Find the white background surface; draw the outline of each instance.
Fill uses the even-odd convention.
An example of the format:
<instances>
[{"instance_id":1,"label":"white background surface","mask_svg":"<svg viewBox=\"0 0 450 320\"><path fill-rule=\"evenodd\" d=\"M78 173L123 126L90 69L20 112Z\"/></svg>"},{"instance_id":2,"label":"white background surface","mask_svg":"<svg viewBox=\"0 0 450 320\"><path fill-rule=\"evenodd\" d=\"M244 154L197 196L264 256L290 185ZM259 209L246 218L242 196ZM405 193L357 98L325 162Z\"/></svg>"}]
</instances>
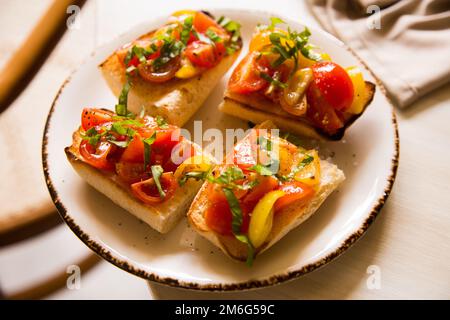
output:
<instances>
[{"instance_id":1,"label":"white background surface","mask_svg":"<svg viewBox=\"0 0 450 320\"><path fill-rule=\"evenodd\" d=\"M393 191L380 216L362 239L340 258L323 268L299 279L276 287L241 293L222 294L208 293L198 293L153 285L148 290L145 282L114 267L104 261L82 276L81 290L62 289L49 297L53 299L134 298L232 298L336 298L377 299L408 298L450 298L450 198L449 127L450 111L450 86L448 85L426 97L405 111L399 111L398 116L401 141L400 165ZM18 108L40 97L51 101L59 85L72 68L76 66L96 45L106 42L139 22L183 8L198 8L197 1L166 0L162 1L147 1L89 0L82 12L81 29L68 32L42 70L13 108ZM0 283L5 294L16 291L59 270L65 270L68 264L89 253L88 249L77 239L64 224L46 234L0 250ZM300 20L306 24L317 25L303 1L288 0L266 1L208 1L208 7L216 6L265 10ZM2 28L1 36L10 39L10 46L17 45L35 19L45 8L41 1L22 1L2 0L3 13L18 14L17 8L28 8L20 13L29 19L2 19L2 23L7 23L8 28ZM367 267L377 265L381 271L381 289L371 290L367 286ZM9 52L4 43L0 48L0 65L5 62ZM36 135L41 136L42 123L36 127ZM2 34L9 29L14 36Z\"/></svg>"}]
</instances>

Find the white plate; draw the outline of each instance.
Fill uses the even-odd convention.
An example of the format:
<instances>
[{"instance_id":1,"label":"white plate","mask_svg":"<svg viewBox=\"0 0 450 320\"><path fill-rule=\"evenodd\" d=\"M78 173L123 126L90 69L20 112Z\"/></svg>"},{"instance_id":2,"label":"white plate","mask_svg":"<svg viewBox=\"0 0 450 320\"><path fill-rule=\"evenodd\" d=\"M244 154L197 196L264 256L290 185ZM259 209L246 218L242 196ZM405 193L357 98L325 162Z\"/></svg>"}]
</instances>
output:
<instances>
[{"instance_id":1,"label":"white plate","mask_svg":"<svg viewBox=\"0 0 450 320\"><path fill-rule=\"evenodd\" d=\"M207 241L195 234L183 221L167 235L160 235L87 185L74 171L66 159L63 148L71 144L71 133L78 127L82 108L87 106L106 107L112 109L116 101L96 66L117 47L164 23L167 17L163 17L137 27L98 50L65 82L57 96L49 114L43 140L43 165L47 184L54 202L65 221L78 237L89 247L108 261L125 270L146 279L174 286L208 290L230 290L254 288L271 285L303 275L333 260L355 242L368 228L381 209L391 189L396 174L399 141L394 113L381 85L373 76L341 42L323 31L312 29L311 41L329 53L335 61L345 66L360 65L364 70L365 78L378 84L373 102L361 118L348 130L343 141L322 145L320 150L335 153L334 160L345 173L347 178L339 190L329 197L315 215L258 258L252 268L228 258ZM247 128L247 123L219 113L217 109L222 97L227 77L225 76L202 107L187 125L187 129L192 129L193 120L203 120L203 128ZM217 16L224 14L241 23L245 51L252 32L257 23L266 23L270 17L269 13L229 10L212 12ZM291 27L299 30L304 28L297 22L286 20Z\"/></svg>"}]
</instances>

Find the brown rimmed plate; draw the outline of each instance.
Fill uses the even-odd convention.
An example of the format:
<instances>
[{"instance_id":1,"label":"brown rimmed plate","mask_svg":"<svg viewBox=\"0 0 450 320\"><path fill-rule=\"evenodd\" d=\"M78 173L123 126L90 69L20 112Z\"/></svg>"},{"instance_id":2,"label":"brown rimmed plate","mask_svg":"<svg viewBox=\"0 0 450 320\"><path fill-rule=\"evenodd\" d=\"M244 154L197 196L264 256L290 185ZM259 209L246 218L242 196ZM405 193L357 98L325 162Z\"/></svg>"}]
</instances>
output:
<instances>
[{"instance_id":1,"label":"brown rimmed plate","mask_svg":"<svg viewBox=\"0 0 450 320\"><path fill-rule=\"evenodd\" d=\"M258 258L252 268L229 259L208 242L194 233L183 220L170 234L161 235L126 212L86 184L73 170L65 157L64 147L70 145L72 133L79 125L81 109L86 106L106 107L112 109L116 101L97 69L97 65L116 48L165 22L166 16L137 27L98 50L63 84L49 113L43 139L43 164L45 177L51 196L62 217L75 234L90 248L105 259L124 270L146 279L177 287L206 290L238 290L268 286L298 277L327 264L346 250L363 235L379 213L391 190L398 164L399 142L395 114L382 86L356 56L339 41L325 32L311 28L312 33L311 42L323 48L335 61L344 66L359 65L364 71L366 79L377 84L375 97L365 113L347 132L342 141L319 144L323 155L331 155L333 161L346 173L346 180L336 193L331 195L313 217L291 232L272 248ZM247 128L246 122L219 113L216 108L221 102L228 74L215 89L204 105L185 128L192 130L194 120L202 120L203 129L212 128ZM218 10L211 13L217 15L226 15L241 23L245 48L257 23L266 23L271 15L267 13L239 10ZM286 19L292 29L304 29L300 23Z\"/></svg>"}]
</instances>

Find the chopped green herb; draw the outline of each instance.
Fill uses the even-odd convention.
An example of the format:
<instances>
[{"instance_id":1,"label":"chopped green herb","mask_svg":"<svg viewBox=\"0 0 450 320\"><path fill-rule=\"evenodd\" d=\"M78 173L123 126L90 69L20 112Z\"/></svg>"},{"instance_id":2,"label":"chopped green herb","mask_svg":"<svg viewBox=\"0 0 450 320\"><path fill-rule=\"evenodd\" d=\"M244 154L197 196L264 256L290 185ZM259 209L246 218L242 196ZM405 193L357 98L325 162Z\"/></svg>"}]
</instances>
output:
<instances>
[{"instance_id":1,"label":"chopped green herb","mask_svg":"<svg viewBox=\"0 0 450 320\"><path fill-rule=\"evenodd\" d=\"M147 167L150 162L151 146L154 142L156 139L156 132L154 132L150 138L143 139L144 149L144 171L148 170L147 169Z\"/></svg>"},{"instance_id":2,"label":"chopped green herb","mask_svg":"<svg viewBox=\"0 0 450 320\"><path fill-rule=\"evenodd\" d=\"M234 54L237 50L239 50L241 45L240 42L240 30L241 26L239 23L228 18L223 16L221 16L216 22L231 34L230 42L226 49L227 54L230 55Z\"/></svg>"},{"instance_id":3,"label":"chopped green herb","mask_svg":"<svg viewBox=\"0 0 450 320\"><path fill-rule=\"evenodd\" d=\"M305 154L305 157L299 162L297 166L294 167L288 175L280 176L278 177L282 180L285 181L289 181L293 179L297 173L309 164L314 160L314 157L307 154Z\"/></svg>"},{"instance_id":4,"label":"chopped green herb","mask_svg":"<svg viewBox=\"0 0 450 320\"><path fill-rule=\"evenodd\" d=\"M186 173L180 178L178 182L180 186L183 186L187 181L187 180L191 178L196 180L197 181L201 180L205 180L206 176L209 174L208 171L192 171Z\"/></svg>"},{"instance_id":5,"label":"chopped green herb","mask_svg":"<svg viewBox=\"0 0 450 320\"><path fill-rule=\"evenodd\" d=\"M280 18L276 17L271 17L270 19L271 23L268 28L270 29L268 30L272 30L277 26L275 25L282 24L286 24L286 22Z\"/></svg>"},{"instance_id":6,"label":"chopped green herb","mask_svg":"<svg viewBox=\"0 0 450 320\"><path fill-rule=\"evenodd\" d=\"M274 174L276 174L269 168L272 166L265 166L261 164L258 164L251 167L250 166L250 170L253 170L259 174L263 176L270 176Z\"/></svg>"},{"instance_id":7,"label":"chopped green herb","mask_svg":"<svg viewBox=\"0 0 450 320\"><path fill-rule=\"evenodd\" d=\"M158 125L158 127L160 127L162 129L168 128L168 124L166 120L163 117L158 115L159 116L156 116L155 120Z\"/></svg>"},{"instance_id":8,"label":"chopped green herb","mask_svg":"<svg viewBox=\"0 0 450 320\"><path fill-rule=\"evenodd\" d=\"M164 198L166 195L163 189L162 188L160 181L160 178L164 170L160 165L154 165L152 166L151 167L151 172L156 186L158 190L159 194L161 198Z\"/></svg>"},{"instance_id":9,"label":"chopped green herb","mask_svg":"<svg viewBox=\"0 0 450 320\"><path fill-rule=\"evenodd\" d=\"M193 24L193 16L188 16L184 21L183 26L180 37L181 42L186 46L189 39Z\"/></svg>"},{"instance_id":10,"label":"chopped green herb","mask_svg":"<svg viewBox=\"0 0 450 320\"><path fill-rule=\"evenodd\" d=\"M287 86L288 85L276 79L272 78L269 74L265 73L260 73L260 75L263 79L276 86L277 87L282 88L286 88Z\"/></svg>"},{"instance_id":11,"label":"chopped green herb","mask_svg":"<svg viewBox=\"0 0 450 320\"><path fill-rule=\"evenodd\" d=\"M205 34L207 34L205 35L215 43L217 42L221 42L222 40L222 39L216 32L211 29L208 29Z\"/></svg>"},{"instance_id":12,"label":"chopped green herb","mask_svg":"<svg viewBox=\"0 0 450 320\"><path fill-rule=\"evenodd\" d=\"M243 215L242 210L240 206L239 201L234 194L233 191L227 188L222 188L225 195L231 211L232 215L232 231L236 239L246 244L248 248L247 255L247 265L250 266L252 265L254 257L254 249L252 244L247 235L241 233L241 229L243 221Z\"/></svg>"},{"instance_id":13,"label":"chopped green herb","mask_svg":"<svg viewBox=\"0 0 450 320\"><path fill-rule=\"evenodd\" d=\"M129 117L134 117L134 114L128 111L127 107L128 99L128 94L131 87L131 82L128 76L127 75L127 79L122 89L121 94L120 94L118 103L115 107L115 111L118 116Z\"/></svg>"},{"instance_id":14,"label":"chopped green herb","mask_svg":"<svg viewBox=\"0 0 450 320\"><path fill-rule=\"evenodd\" d=\"M84 140L87 140L90 145L95 146L97 145L100 140L102 136L106 134L106 130L104 133L100 133L95 129L97 128L93 127L89 129L83 134L81 134L81 138Z\"/></svg>"}]
</instances>

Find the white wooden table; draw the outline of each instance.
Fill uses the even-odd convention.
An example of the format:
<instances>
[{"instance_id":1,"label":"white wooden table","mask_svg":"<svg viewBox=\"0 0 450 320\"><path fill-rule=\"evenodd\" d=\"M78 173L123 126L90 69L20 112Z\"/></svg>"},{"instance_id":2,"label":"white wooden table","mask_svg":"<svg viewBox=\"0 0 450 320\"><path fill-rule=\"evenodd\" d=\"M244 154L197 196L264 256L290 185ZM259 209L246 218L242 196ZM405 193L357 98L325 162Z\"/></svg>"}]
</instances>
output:
<instances>
[{"instance_id":1,"label":"white wooden table","mask_svg":"<svg viewBox=\"0 0 450 320\"><path fill-rule=\"evenodd\" d=\"M150 297L165 299L192 299L209 298L250 299L254 298L277 299L364 299L427 298L450 299L450 124L450 84L439 90L434 92L406 110L397 112L400 132L400 163L396 181L390 197L376 221L363 238L341 257L323 268L296 280L271 288L239 293L211 293L193 292L150 284ZM96 44L104 43L138 23L177 9L197 7L196 1L177 0L155 1L136 0L130 5L121 0L89 0L82 17L80 34L93 34L92 41ZM91 272L86 280L86 285L77 292L62 290L50 298L113 298L142 297L124 290L122 295L109 293L114 283L118 291L129 283L136 284L137 278L119 272L105 263ZM233 7L266 10L300 20L306 24L317 26L303 1L288 0L266 1L259 0L233 1L211 1L207 2L209 7ZM367 285L369 277L368 270L371 266L380 271L380 288L374 289ZM93 284L99 277L104 279L105 287L92 290ZM70 37L77 38L77 30L64 38L64 42ZM54 59L48 62L56 66L61 65L61 61ZM28 254L38 254L31 243ZM83 27L83 23L93 29L88 31ZM140 286L136 286L141 294L146 297ZM105 269L109 279L105 280ZM0 250L0 263L3 256Z\"/></svg>"}]
</instances>

